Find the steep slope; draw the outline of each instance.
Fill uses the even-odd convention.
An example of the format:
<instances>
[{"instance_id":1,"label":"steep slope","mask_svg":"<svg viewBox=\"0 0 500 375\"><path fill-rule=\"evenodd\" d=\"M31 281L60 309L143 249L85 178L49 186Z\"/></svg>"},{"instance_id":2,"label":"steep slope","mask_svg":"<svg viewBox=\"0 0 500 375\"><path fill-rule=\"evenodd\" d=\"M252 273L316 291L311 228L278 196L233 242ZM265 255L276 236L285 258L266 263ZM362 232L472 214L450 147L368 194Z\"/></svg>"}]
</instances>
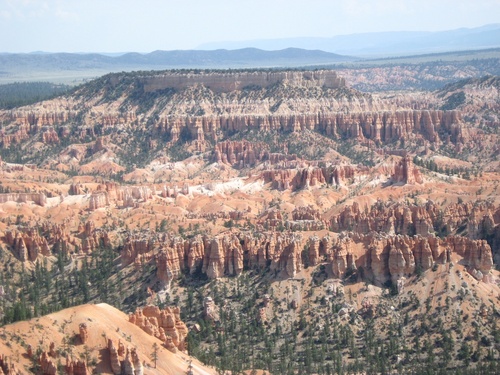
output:
<instances>
[{"instance_id":1,"label":"steep slope","mask_svg":"<svg viewBox=\"0 0 500 375\"><path fill-rule=\"evenodd\" d=\"M153 302L163 306L181 305L182 319L194 328L188 338L178 310L163 311L146 308L131 320L176 352L186 345L204 363L235 372L261 367L273 373L319 373L366 370L380 373L412 369L423 360L428 368L449 371L480 368L492 373L499 357L497 328L500 248L500 209L497 126L487 118L497 111L495 78L449 86L446 91L368 94L353 90L335 71L277 70L205 71L194 70L111 74L80 87L64 97L0 113L0 243L0 316L6 324L81 304L107 302L129 312ZM102 341L124 361L126 347ZM148 353L129 351L138 364ZM469 310L454 327L458 308ZM471 316L488 316L474 326ZM407 344L417 332L420 341ZM46 353L44 364L55 357ZM395 331L403 339L394 341Z\"/></svg>"},{"instance_id":2,"label":"steep slope","mask_svg":"<svg viewBox=\"0 0 500 375\"><path fill-rule=\"evenodd\" d=\"M20 374L43 371L48 374L53 374L50 363L66 373L73 360L73 371L77 370L81 374L82 368L86 367L89 374L93 371L104 374L114 374L114 369L108 343L110 339L118 347L119 342L127 348L135 349L145 374L185 374L191 362L194 373L200 374L215 374L214 370L201 365L198 361L181 352L175 354L163 347L161 341L150 335L129 321L129 316L106 304L82 305L28 321L16 323L2 327L0 331L0 349L4 363L13 363ZM151 357L154 344L158 345L156 367ZM45 358L40 363L38 356ZM137 364L135 374L139 374Z\"/></svg>"},{"instance_id":3,"label":"steep slope","mask_svg":"<svg viewBox=\"0 0 500 375\"><path fill-rule=\"evenodd\" d=\"M437 100L429 95L395 96L380 97L361 93L347 87L344 80L332 71L178 71L170 72L115 74L106 76L75 90L71 95L38 105L0 113L3 126L0 135L3 157L12 161L32 162L44 160L50 155L52 162L64 164L72 170L92 171L107 160L109 173L120 173L122 167L131 167L161 156L176 158L187 153L208 151L217 142L230 138L260 136L270 133L289 134L303 132L312 132L332 140L340 147L347 139L365 146L385 147L396 144L404 144L407 149L422 151L432 147L459 151L465 147L472 148L484 158L491 158L494 151L490 148L481 151L478 124L467 120L468 111L440 110L432 103ZM497 135L491 135L491 143ZM19 143L21 147L10 147Z\"/></svg>"}]
</instances>

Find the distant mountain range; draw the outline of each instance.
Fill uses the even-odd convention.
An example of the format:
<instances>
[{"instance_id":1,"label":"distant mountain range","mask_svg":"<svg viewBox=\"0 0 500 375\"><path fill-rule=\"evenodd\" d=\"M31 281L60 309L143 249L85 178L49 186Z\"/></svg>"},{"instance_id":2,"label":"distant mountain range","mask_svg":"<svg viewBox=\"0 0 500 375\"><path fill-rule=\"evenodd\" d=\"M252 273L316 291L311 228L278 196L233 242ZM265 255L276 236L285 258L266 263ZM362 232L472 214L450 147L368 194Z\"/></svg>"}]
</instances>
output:
<instances>
[{"instance_id":1,"label":"distant mountain range","mask_svg":"<svg viewBox=\"0 0 500 375\"><path fill-rule=\"evenodd\" d=\"M376 57L398 56L412 54L431 53L500 47L500 24L492 24L475 28L462 28L454 30L435 32L386 32L366 33L336 36L329 38L320 38L308 37L228 42L209 43L198 46L203 50L210 50L222 48L229 49L236 49L244 47L252 47L267 50L277 50L292 47L297 48L316 49L339 54L363 57Z\"/></svg>"},{"instance_id":2,"label":"distant mountain range","mask_svg":"<svg viewBox=\"0 0 500 375\"><path fill-rule=\"evenodd\" d=\"M500 23L477 28L435 32L394 32L355 34L325 38L298 38L216 43L202 45L199 50L156 51L147 54L135 53L49 53L41 51L20 54L8 53L0 53L0 84L24 81L45 81L75 84L112 72L146 70L179 69L225 69L324 66L329 66L341 63L360 61L380 57L404 56L441 53L451 51L467 51L500 47Z\"/></svg>"},{"instance_id":3,"label":"distant mountain range","mask_svg":"<svg viewBox=\"0 0 500 375\"><path fill-rule=\"evenodd\" d=\"M147 54L133 53L127 53L117 56L93 53L86 54L68 53L43 53L39 52L26 54L0 54L0 83L31 80L44 80L49 79L54 82L67 82L95 77L111 72L142 70L176 69L187 68L258 68L281 67L296 67L309 65L332 64L353 61L358 58L316 50L309 50L290 48L274 51L266 51L254 48L245 48L236 50L215 50L211 51L197 50L155 51Z\"/></svg>"}]
</instances>

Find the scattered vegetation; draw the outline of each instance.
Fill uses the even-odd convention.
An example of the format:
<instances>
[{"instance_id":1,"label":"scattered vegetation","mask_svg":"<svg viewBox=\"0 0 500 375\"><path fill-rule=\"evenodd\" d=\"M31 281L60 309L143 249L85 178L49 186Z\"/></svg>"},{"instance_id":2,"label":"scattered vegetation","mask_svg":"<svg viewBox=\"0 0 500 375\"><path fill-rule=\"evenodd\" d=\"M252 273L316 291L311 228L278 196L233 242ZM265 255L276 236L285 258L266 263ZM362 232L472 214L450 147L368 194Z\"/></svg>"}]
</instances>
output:
<instances>
[{"instance_id":1,"label":"scattered vegetation","mask_svg":"<svg viewBox=\"0 0 500 375\"><path fill-rule=\"evenodd\" d=\"M69 91L70 86L59 84L55 84L47 82L17 82L15 83L0 85L0 109L10 109L35 103L41 101L49 99L67 92Z\"/></svg>"},{"instance_id":2,"label":"scattered vegetation","mask_svg":"<svg viewBox=\"0 0 500 375\"><path fill-rule=\"evenodd\" d=\"M463 91L459 91L452 94L447 98L445 104L442 105L440 109L443 110L453 110L465 103L466 97L464 92Z\"/></svg>"}]
</instances>

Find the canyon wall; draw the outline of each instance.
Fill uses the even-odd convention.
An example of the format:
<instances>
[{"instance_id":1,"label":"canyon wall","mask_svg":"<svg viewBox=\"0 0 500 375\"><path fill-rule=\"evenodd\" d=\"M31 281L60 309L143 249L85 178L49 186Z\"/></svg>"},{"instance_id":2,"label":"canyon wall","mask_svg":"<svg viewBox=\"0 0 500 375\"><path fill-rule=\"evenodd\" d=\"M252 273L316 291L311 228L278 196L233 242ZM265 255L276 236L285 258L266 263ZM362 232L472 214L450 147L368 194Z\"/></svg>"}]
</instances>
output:
<instances>
[{"instance_id":1,"label":"canyon wall","mask_svg":"<svg viewBox=\"0 0 500 375\"><path fill-rule=\"evenodd\" d=\"M397 110L399 111L363 112L329 112L321 111L313 113L268 114L203 116L193 117L161 117L155 126L158 134L167 133L174 142L178 140L182 129L186 128L193 140L202 141L209 139L217 140L220 132L226 133L243 132L253 129L261 131L291 131L300 132L306 130L316 131L333 138L366 139L385 143L397 140L419 137L431 143L440 143L445 142L462 143L467 137L463 130L460 112L456 111L428 110Z\"/></svg>"},{"instance_id":2,"label":"canyon wall","mask_svg":"<svg viewBox=\"0 0 500 375\"><path fill-rule=\"evenodd\" d=\"M334 71L323 70L323 71L253 71L227 72L203 72L197 73L193 71L185 73L172 72L164 73L160 75L156 74L150 77L140 77L140 81L144 86L144 92L150 92L170 88L181 90L196 85L202 85L218 93L238 90L242 90L248 87L255 87L266 88L280 82L294 86L309 87L315 87L339 88L345 86L345 80L337 75Z\"/></svg>"},{"instance_id":3,"label":"canyon wall","mask_svg":"<svg viewBox=\"0 0 500 375\"><path fill-rule=\"evenodd\" d=\"M342 185L346 183L348 179L352 179L358 173L363 172L362 168L350 165L336 165L330 164L324 167L315 166L301 167L290 166L289 169L286 163L283 168L277 167L273 169L262 171L261 178L267 183L271 183L272 189L285 190L292 190L305 189L326 183L336 185Z\"/></svg>"},{"instance_id":4,"label":"canyon wall","mask_svg":"<svg viewBox=\"0 0 500 375\"><path fill-rule=\"evenodd\" d=\"M403 277L411 276L418 268L424 271L436 264L450 263L453 256L458 255L469 268L481 272L482 277L488 274L493 266L493 256L490 246L483 240L473 240L459 236L451 236L440 238L433 235L425 236L392 235L373 233L363 234L344 232L339 235L327 235L321 238L315 235L269 232L254 234L247 232L238 232L214 236L198 236L192 239L184 239L157 234L154 238L131 239L127 248L122 253L122 258L131 260L147 254L156 261L158 278L168 287L173 279L179 277L184 271L191 274L200 272L212 279L224 276L239 275L243 270L252 268L267 269L282 277L293 277L305 267L326 263L334 277L342 278L349 272L358 270L361 278L381 285L390 280L394 282ZM130 251L131 247L137 250L135 254Z\"/></svg>"},{"instance_id":5,"label":"canyon wall","mask_svg":"<svg viewBox=\"0 0 500 375\"><path fill-rule=\"evenodd\" d=\"M4 193L0 195L0 204L8 202L25 203L31 201L40 206L45 206L47 202L47 196L43 193Z\"/></svg>"},{"instance_id":6,"label":"canyon wall","mask_svg":"<svg viewBox=\"0 0 500 375\"><path fill-rule=\"evenodd\" d=\"M263 143L255 143L244 140L242 141L225 141L216 144L211 157L211 161L230 165L237 168L242 168L251 167L261 162L268 160L270 155L269 146Z\"/></svg>"},{"instance_id":7,"label":"canyon wall","mask_svg":"<svg viewBox=\"0 0 500 375\"><path fill-rule=\"evenodd\" d=\"M31 226L19 225L16 230L6 230L5 235L1 238L2 242L11 248L13 253L19 260L35 262L39 256L48 256L57 255L62 252L68 256L73 253L78 253L82 250L85 254L89 254L101 246L111 246L110 240L107 232L95 227L95 224L90 220L78 228L78 233L70 233L64 224L57 224L46 222Z\"/></svg>"},{"instance_id":8,"label":"canyon wall","mask_svg":"<svg viewBox=\"0 0 500 375\"><path fill-rule=\"evenodd\" d=\"M371 232L379 232L391 234L416 235L426 236L440 232L439 234L466 233L469 238L475 239L479 238L484 225L492 228L500 223L500 213L496 207L486 202L451 204L444 208L430 201L423 205L414 205L402 203L385 203L380 201L368 208L363 209L357 202L345 207L340 212L329 219L329 229L334 232L350 231L361 234L367 234Z\"/></svg>"},{"instance_id":9,"label":"canyon wall","mask_svg":"<svg viewBox=\"0 0 500 375\"><path fill-rule=\"evenodd\" d=\"M272 208L262 216L257 232L233 230L216 236L200 235L187 239L162 233L143 233L129 236L121 252L122 263L127 264L134 262L139 266L145 261L156 261L158 278L168 287L172 281L183 273L202 273L213 279L224 276L237 276L245 269L259 268L268 270L284 277L293 277L305 267L325 263L335 277L344 277L347 273L356 271L360 278L381 285L388 281L395 282L420 270L424 271L436 264L444 264L460 259L478 279L489 280L488 275L493 266L493 253L489 244L480 238L485 230L489 233L500 226L500 211L488 202L452 204L444 208L430 201L423 205L378 202L369 208L362 209L357 203L346 207L339 213L327 219L318 211L311 207L296 208L292 213L292 221L284 221L280 211ZM328 227L331 231L321 237L307 232L267 231L261 227L265 223L275 228L279 225L292 230L295 224L303 230L321 230ZM465 232L468 237L453 234Z\"/></svg>"},{"instance_id":10,"label":"canyon wall","mask_svg":"<svg viewBox=\"0 0 500 375\"><path fill-rule=\"evenodd\" d=\"M99 97L114 89L103 83L98 93L92 91L91 98L80 92L68 99L59 99L38 105L0 112L0 143L5 148L39 135L38 140L46 144L55 144L68 137L84 140L88 137L95 138L106 130L113 131L129 128L133 131L149 129L157 136L167 136L169 142L175 142L182 138L202 144L206 140L218 141L222 138L234 133L254 129L260 131L296 131L312 130L334 138L364 139L385 143L398 140L417 137L432 143L462 143L471 136L465 132L460 111L425 110L406 102L402 109L389 100L384 101L345 87L345 82L333 71L321 71L187 72L173 72L137 77L147 93L166 88L180 90L167 100L157 101L154 114L148 112L144 114L134 105L124 107L115 97L109 98ZM111 85L125 84L122 95L132 94L134 87L131 83L124 83L122 74L111 75ZM205 97L198 97L186 89L198 84L204 85L213 93ZM269 92L246 90L248 86L267 88L279 82L284 83L278 92ZM340 93L318 91L317 88L343 88ZM236 91L235 97L227 97L228 91ZM247 154L247 159L251 160L254 156Z\"/></svg>"},{"instance_id":11,"label":"canyon wall","mask_svg":"<svg viewBox=\"0 0 500 375\"><path fill-rule=\"evenodd\" d=\"M188 333L188 329L184 322L180 319L180 309L177 307L168 307L161 311L157 306L149 305L145 307L137 310L129 315L129 321L139 327L148 334L157 338L162 341L165 347L175 354L178 350L185 352L187 350L186 339Z\"/></svg>"}]
</instances>

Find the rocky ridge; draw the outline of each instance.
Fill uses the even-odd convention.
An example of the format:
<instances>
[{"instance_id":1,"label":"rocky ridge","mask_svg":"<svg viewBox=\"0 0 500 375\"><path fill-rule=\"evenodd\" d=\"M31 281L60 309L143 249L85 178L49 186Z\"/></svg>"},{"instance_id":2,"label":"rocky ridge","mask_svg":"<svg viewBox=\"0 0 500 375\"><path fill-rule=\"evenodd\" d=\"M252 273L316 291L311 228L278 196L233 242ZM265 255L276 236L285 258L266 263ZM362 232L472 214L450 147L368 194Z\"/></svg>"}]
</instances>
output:
<instances>
[{"instance_id":1,"label":"rocky ridge","mask_svg":"<svg viewBox=\"0 0 500 375\"><path fill-rule=\"evenodd\" d=\"M173 353L177 353L177 351L187 351L186 340L188 329L180 317L180 309L177 307L168 308L161 310L156 306L150 305L137 310L129 315L129 321L139 327L150 335L155 337L162 341L165 347Z\"/></svg>"},{"instance_id":2,"label":"rocky ridge","mask_svg":"<svg viewBox=\"0 0 500 375\"><path fill-rule=\"evenodd\" d=\"M152 346L158 340L130 322L127 315L106 304L91 304L67 309L33 320L2 326L0 365L1 373L14 375L28 373L23 369L33 369L34 363L40 369L40 373L51 375L62 373L70 375L88 375L92 373L142 375L152 371L154 364L148 356ZM171 352L163 347L159 347L155 370L158 374L184 373L188 367L188 361L192 361L197 371L209 374L216 373L211 369L204 366L184 352L180 355ZM77 337L76 341L65 342L73 334ZM82 331L86 331L85 342L80 341ZM62 322L64 330L56 322ZM184 335L188 329L181 330ZM47 343L47 336L51 341Z\"/></svg>"},{"instance_id":3,"label":"rocky ridge","mask_svg":"<svg viewBox=\"0 0 500 375\"><path fill-rule=\"evenodd\" d=\"M200 236L190 240L166 236L153 239L129 240L126 250L121 254L127 259L135 258L130 249L140 249L142 256L156 252L157 277L168 286L176 278L185 272L193 274L200 271L211 279L226 276L239 275L245 269L264 269L268 267L271 272L292 278L306 266L314 266L324 262L330 267L333 275L338 278L343 278L349 270L353 271L361 269L361 277L380 285L391 279L395 283L400 277L413 275L419 269L424 271L436 264L449 263L458 256L472 269L480 271L484 276L484 281L489 280L488 275L493 266L493 252L485 240L474 240L459 236L451 236L440 238L433 235L423 235L381 234L372 231L366 234L346 232L334 236L328 235L321 238L315 235L301 235L290 233L263 233L258 236L243 232L237 232L214 237Z\"/></svg>"},{"instance_id":4,"label":"rocky ridge","mask_svg":"<svg viewBox=\"0 0 500 375\"><path fill-rule=\"evenodd\" d=\"M335 72L331 71L258 71L224 72L214 71L209 73L191 72L184 73L176 72L169 72L147 76L140 77L139 82L144 85L144 91L149 92L172 88L178 90L185 89L197 85L202 85L216 92L227 92L249 88L260 87L265 88L282 82L293 86L316 87L339 88L345 86L345 80L337 76ZM119 77L111 75L110 80L113 84L119 83Z\"/></svg>"},{"instance_id":5,"label":"rocky ridge","mask_svg":"<svg viewBox=\"0 0 500 375\"><path fill-rule=\"evenodd\" d=\"M17 258L22 261L27 261L36 262L39 256L49 257L53 255L62 254L68 255L81 253L88 254L92 253L98 247L111 245L107 232L95 227L95 224L90 220L83 225L80 225L76 233L71 233L65 224L54 224L46 221L32 226L18 226L16 230L7 230L2 238L3 242L10 247Z\"/></svg>"},{"instance_id":6,"label":"rocky ridge","mask_svg":"<svg viewBox=\"0 0 500 375\"><path fill-rule=\"evenodd\" d=\"M390 100L383 100L345 87L345 83L332 71L308 72L281 71L269 73L213 73L185 75L174 73L148 77L128 77L117 74L76 91L70 97L35 106L0 113L3 124L0 135L0 144L7 149L12 144L28 144L38 141L47 146L61 142L88 142L88 138L103 141L103 134L113 134L112 143L121 148L130 148L130 135L140 133L147 136L144 146L150 152L161 147L160 139L170 145L189 142L197 151L207 151L211 142L225 141L232 134L252 131L263 132L292 132L313 131L334 139L350 139L384 144L404 140L438 145L450 143L454 145L466 143L470 137L460 111L445 111L426 108L426 104L415 101L413 105L397 106ZM162 92L168 85L179 86L172 94L162 98L159 93L145 112L141 108L142 103L134 101L149 92ZM234 87L214 90L209 84L215 77L223 77L221 87L229 80ZM224 160L222 150L214 150L214 159L234 165L236 155L227 155ZM98 146L96 141L87 152L96 156L111 146ZM252 90L246 90L246 78L239 82L240 75L257 80ZM265 157L261 150L254 156L250 150L246 157L251 166L253 158ZM268 85L259 81L261 75L276 77L263 79L273 83ZM199 87L190 83L200 80ZM150 82L149 86L141 81L145 79ZM118 89L122 95L115 94Z\"/></svg>"},{"instance_id":7,"label":"rocky ridge","mask_svg":"<svg viewBox=\"0 0 500 375\"><path fill-rule=\"evenodd\" d=\"M41 193L8 193L6 194L0 194L0 204L8 202L25 203L31 201L40 206L45 206L47 198L45 194Z\"/></svg>"}]
</instances>

